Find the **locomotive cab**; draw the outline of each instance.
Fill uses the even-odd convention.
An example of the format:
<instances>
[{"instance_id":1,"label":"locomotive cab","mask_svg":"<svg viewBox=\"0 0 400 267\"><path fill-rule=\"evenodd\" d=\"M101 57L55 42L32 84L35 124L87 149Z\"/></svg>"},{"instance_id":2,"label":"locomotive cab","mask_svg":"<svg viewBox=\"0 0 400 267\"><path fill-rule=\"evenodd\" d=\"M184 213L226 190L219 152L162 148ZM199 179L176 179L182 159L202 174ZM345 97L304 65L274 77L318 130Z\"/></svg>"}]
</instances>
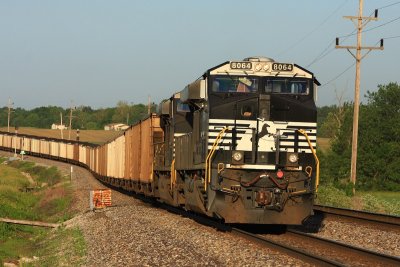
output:
<instances>
[{"instance_id":1,"label":"locomotive cab","mask_svg":"<svg viewBox=\"0 0 400 267\"><path fill-rule=\"evenodd\" d=\"M238 61L228 61L206 71L202 77L187 86L161 106L165 140L162 144L166 151L164 164L155 164L155 171L158 176L161 199L171 204L219 218L228 223L281 224L299 224L312 214L312 206L318 183L318 160L315 153L316 143L316 112L315 97L318 83L312 73L292 63L279 63L267 58L254 57Z\"/></svg>"},{"instance_id":2,"label":"locomotive cab","mask_svg":"<svg viewBox=\"0 0 400 267\"><path fill-rule=\"evenodd\" d=\"M209 176L211 194L214 201L209 201L209 207L216 214L227 222L249 222L267 224L299 224L312 213L313 200L317 185L317 159L315 154L316 144L316 124L317 118L315 100L317 82L312 73L294 64L286 63L279 63L267 58L248 58L239 62L227 62L209 70L206 75L208 79L208 122Z\"/></svg>"}]
</instances>

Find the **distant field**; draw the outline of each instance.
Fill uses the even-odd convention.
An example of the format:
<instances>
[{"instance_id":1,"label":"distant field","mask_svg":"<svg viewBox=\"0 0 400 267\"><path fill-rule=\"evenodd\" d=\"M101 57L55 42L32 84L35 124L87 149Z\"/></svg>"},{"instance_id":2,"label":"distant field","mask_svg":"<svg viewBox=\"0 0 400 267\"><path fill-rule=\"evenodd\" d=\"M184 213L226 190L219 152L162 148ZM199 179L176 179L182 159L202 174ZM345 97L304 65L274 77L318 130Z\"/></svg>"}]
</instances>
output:
<instances>
[{"instance_id":1,"label":"distant field","mask_svg":"<svg viewBox=\"0 0 400 267\"><path fill-rule=\"evenodd\" d=\"M123 134L123 131L115 131L93 130L80 130L79 137L80 137L80 141L93 143L97 144L101 144L110 141ZM21 127L17 130L19 134L23 134L55 138L61 139L61 130L42 129L27 127ZM76 140L76 130L71 130L71 140ZM69 131L64 129L63 134L64 139L68 139ZM0 131L7 131L7 127L0 127ZM10 132L14 134L14 128L10 128Z\"/></svg>"},{"instance_id":2,"label":"distant field","mask_svg":"<svg viewBox=\"0 0 400 267\"><path fill-rule=\"evenodd\" d=\"M330 146L330 138L324 138L318 137L317 139L317 143L318 147L323 151L321 152L327 152L329 150Z\"/></svg>"}]
</instances>

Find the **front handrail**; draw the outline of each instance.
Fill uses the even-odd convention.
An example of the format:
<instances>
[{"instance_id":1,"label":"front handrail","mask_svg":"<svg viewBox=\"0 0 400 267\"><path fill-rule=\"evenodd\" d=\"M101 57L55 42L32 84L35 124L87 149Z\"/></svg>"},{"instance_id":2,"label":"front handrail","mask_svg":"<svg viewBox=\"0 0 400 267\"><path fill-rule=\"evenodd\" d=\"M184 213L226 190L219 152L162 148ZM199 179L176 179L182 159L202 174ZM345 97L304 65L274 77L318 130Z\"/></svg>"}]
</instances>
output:
<instances>
[{"instance_id":1,"label":"front handrail","mask_svg":"<svg viewBox=\"0 0 400 267\"><path fill-rule=\"evenodd\" d=\"M316 152L312 145L307 133L306 132L306 131L302 129L298 129L300 130L296 130L300 133L305 137L311 150L315 160L316 164L316 181L315 190L316 194L318 192L319 180L320 171L319 170L319 160L316 154Z\"/></svg>"},{"instance_id":2,"label":"front handrail","mask_svg":"<svg viewBox=\"0 0 400 267\"><path fill-rule=\"evenodd\" d=\"M170 191L173 192L173 189L176 183L176 174L175 163L175 159L173 159L171 164L171 168L170 172L171 170L170 181Z\"/></svg>"},{"instance_id":3,"label":"front handrail","mask_svg":"<svg viewBox=\"0 0 400 267\"><path fill-rule=\"evenodd\" d=\"M210 183L211 177L211 160L215 152L217 145L218 147L219 142L222 138L222 136L228 129L228 127L225 127L218 133L217 137L214 142L213 145L206 158L206 167L205 165L206 170L205 177L204 190L207 191L207 183Z\"/></svg>"}]
</instances>

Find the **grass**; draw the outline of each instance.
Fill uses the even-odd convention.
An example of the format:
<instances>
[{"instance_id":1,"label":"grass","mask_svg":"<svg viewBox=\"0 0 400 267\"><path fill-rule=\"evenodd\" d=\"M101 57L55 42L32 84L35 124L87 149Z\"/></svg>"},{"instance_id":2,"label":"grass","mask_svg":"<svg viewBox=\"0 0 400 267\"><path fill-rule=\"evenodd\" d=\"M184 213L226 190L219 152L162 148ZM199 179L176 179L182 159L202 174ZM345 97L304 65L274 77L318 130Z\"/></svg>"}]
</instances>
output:
<instances>
[{"instance_id":1,"label":"grass","mask_svg":"<svg viewBox=\"0 0 400 267\"><path fill-rule=\"evenodd\" d=\"M332 185L321 185L319 189L318 195L316 203L318 204L331 206L345 208L360 210L371 212L387 214L398 216L400 216L400 194L397 192L366 191L362 191L356 192L356 196L348 196L345 191L337 188Z\"/></svg>"},{"instance_id":2,"label":"grass","mask_svg":"<svg viewBox=\"0 0 400 267\"><path fill-rule=\"evenodd\" d=\"M370 192L361 192L359 193L363 201L366 210L374 212L385 213L400 216L400 194L397 192L389 192L375 191Z\"/></svg>"},{"instance_id":3,"label":"grass","mask_svg":"<svg viewBox=\"0 0 400 267\"><path fill-rule=\"evenodd\" d=\"M25 162L15 161L6 165L0 164L0 217L6 217L14 219L35 220L50 222L62 222L72 217L73 214L70 208L72 200L72 190L69 181L69 177L61 175L57 169L53 167L38 166L30 162ZM33 266L50 266L68 265L69 261L76 263L82 259L82 253L85 253L85 248L83 237L81 233L78 229L65 229L51 230L37 227L0 223L0 267L4 261L11 261L15 262L22 257L28 257L39 256L39 265L35 262ZM48 253L50 247L54 251L53 245L61 249L58 254ZM34 188L34 191L25 191L27 187ZM52 256L56 256L53 260Z\"/></svg>"},{"instance_id":4,"label":"grass","mask_svg":"<svg viewBox=\"0 0 400 267\"><path fill-rule=\"evenodd\" d=\"M326 153L330 148L330 138L327 138L317 137L317 143L319 150L320 148L322 152Z\"/></svg>"},{"instance_id":5,"label":"grass","mask_svg":"<svg viewBox=\"0 0 400 267\"><path fill-rule=\"evenodd\" d=\"M124 133L121 131L116 131L94 130L80 130L79 137L80 141L92 143L97 144L102 144L115 139L117 137ZM27 127L20 127L18 130L18 134L22 134L38 136L61 139L61 130L43 129ZM76 130L71 130L71 140L76 140ZM68 139L69 134L68 130L64 130L63 135L64 139ZM6 132L8 127L0 127L0 131ZM10 132L14 134L14 130Z\"/></svg>"},{"instance_id":6,"label":"grass","mask_svg":"<svg viewBox=\"0 0 400 267\"><path fill-rule=\"evenodd\" d=\"M38 248L36 252L38 259L35 263L36 266L79 266L84 264L85 257L86 253L86 247L82 232L77 228L68 228L70 229L61 228L37 239Z\"/></svg>"}]
</instances>

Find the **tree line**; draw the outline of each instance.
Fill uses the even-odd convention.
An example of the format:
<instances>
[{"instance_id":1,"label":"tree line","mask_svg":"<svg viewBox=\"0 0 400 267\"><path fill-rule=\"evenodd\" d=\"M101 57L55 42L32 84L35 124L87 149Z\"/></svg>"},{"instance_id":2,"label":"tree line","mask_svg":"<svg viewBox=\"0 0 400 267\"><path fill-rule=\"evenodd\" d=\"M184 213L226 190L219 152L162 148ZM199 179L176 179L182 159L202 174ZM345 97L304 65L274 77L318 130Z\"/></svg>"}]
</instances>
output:
<instances>
[{"instance_id":1,"label":"tree line","mask_svg":"<svg viewBox=\"0 0 400 267\"><path fill-rule=\"evenodd\" d=\"M111 123L117 123L134 124L148 115L148 106L143 104L130 104L125 101L119 101L115 107L94 109L89 106L81 106L73 108L72 116L72 129L78 129L95 130L104 129L104 126ZM46 128L50 130L52 123L59 124L62 116L63 125L69 126L69 121L70 109L54 106L48 106L46 107L40 107L29 110L18 108L12 110L10 122L10 126L27 127ZM3 127L7 126L8 122L8 107L0 108L0 126ZM157 106L153 103L151 106L151 112L155 112Z\"/></svg>"},{"instance_id":2,"label":"tree line","mask_svg":"<svg viewBox=\"0 0 400 267\"><path fill-rule=\"evenodd\" d=\"M366 96L367 102L360 105L358 146L357 177L356 188L364 190L385 190L400 191L400 86L396 83L390 83L386 85L379 85L377 92L367 92ZM349 181L350 173L352 139L353 107L353 102L347 102L340 105L325 108L322 113L325 117L319 126L319 132L318 136L330 137L330 150L324 153L318 149L318 153L321 164L321 183L331 183L346 190L347 192L351 191L352 185Z\"/></svg>"}]
</instances>

